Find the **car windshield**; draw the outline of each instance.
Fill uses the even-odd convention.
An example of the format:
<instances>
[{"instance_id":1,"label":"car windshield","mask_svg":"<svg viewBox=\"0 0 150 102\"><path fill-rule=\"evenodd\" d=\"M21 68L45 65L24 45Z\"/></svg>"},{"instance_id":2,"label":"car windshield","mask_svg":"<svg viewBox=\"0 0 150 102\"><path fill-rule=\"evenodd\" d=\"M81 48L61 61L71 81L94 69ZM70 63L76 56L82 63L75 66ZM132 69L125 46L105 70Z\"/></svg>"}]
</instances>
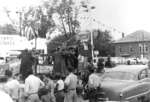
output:
<instances>
[{"instance_id":1,"label":"car windshield","mask_svg":"<svg viewBox=\"0 0 150 102\"><path fill-rule=\"evenodd\" d=\"M106 72L103 77L104 81L106 78L107 80L109 79L112 80L110 79L124 80L136 80L136 76L132 73L128 72L124 72L116 71L114 72Z\"/></svg>"}]
</instances>

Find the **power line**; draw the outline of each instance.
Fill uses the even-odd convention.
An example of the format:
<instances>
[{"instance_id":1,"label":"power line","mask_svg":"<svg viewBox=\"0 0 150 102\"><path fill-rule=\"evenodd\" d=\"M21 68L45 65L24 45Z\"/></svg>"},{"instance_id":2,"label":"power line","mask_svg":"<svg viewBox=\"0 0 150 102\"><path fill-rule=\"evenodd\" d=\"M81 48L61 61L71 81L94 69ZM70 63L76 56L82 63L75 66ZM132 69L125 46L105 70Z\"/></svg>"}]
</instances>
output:
<instances>
[{"instance_id":1,"label":"power line","mask_svg":"<svg viewBox=\"0 0 150 102\"><path fill-rule=\"evenodd\" d=\"M86 21L91 21L97 23L98 28L97 26L98 29L102 29L110 31L115 32L122 34L123 32L111 26L107 26L109 25L102 23L101 21L94 19L96 18L91 18L87 16L82 16L78 18L81 19L85 21L88 20Z\"/></svg>"}]
</instances>

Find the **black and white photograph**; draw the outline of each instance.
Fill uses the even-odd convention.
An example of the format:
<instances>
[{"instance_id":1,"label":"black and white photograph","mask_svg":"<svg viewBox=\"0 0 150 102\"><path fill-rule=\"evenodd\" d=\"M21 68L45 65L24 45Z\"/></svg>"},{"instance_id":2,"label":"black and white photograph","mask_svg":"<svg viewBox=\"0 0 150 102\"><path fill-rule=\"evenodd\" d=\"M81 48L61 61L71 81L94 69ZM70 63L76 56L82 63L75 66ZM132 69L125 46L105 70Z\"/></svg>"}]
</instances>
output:
<instances>
[{"instance_id":1,"label":"black and white photograph","mask_svg":"<svg viewBox=\"0 0 150 102\"><path fill-rule=\"evenodd\" d=\"M0 0L0 102L150 102L150 0Z\"/></svg>"}]
</instances>

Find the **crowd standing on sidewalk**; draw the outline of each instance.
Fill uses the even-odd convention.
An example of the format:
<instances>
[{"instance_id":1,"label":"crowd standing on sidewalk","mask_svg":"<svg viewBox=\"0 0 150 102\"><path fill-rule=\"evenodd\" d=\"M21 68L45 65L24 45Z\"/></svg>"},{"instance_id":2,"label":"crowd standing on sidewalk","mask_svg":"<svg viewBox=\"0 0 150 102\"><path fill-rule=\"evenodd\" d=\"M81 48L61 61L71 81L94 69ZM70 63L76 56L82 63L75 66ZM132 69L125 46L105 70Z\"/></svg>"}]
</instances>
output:
<instances>
[{"instance_id":1,"label":"crowd standing on sidewalk","mask_svg":"<svg viewBox=\"0 0 150 102\"><path fill-rule=\"evenodd\" d=\"M104 66L103 59L99 60L98 64L98 68L95 68L90 59L89 59L85 69L87 70L85 71L80 71L71 66L67 66L68 73L65 77L63 73L54 73L56 72L44 74L40 74L35 73L32 68L33 62L33 58L29 52L25 50L25 54L20 57L22 57L22 61L20 71L21 72L14 75L13 74L10 70L6 70L6 73L5 73L8 78L7 82L4 86L4 91L12 98L13 102L87 102L84 100L89 100L89 102L96 102L95 97L94 95L93 98L91 94L95 95L96 94L96 90L101 86L101 82L98 77L97 72L103 74L104 72ZM28 62L29 60L31 60L29 65Z\"/></svg>"},{"instance_id":2,"label":"crowd standing on sidewalk","mask_svg":"<svg viewBox=\"0 0 150 102\"><path fill-rule=\"evenodd\" d=\"M84 97L84 84L88 85L90 89L96 89L99 85L100 87L100 80L99 82L98 77L96 74L96 69L93 69L93 73L90 69L90 73L88 78L88 82L85 82L87 81L82 79L84 79L82 74L81 73L79 74L74 73L74 68L70 67L68 69L69 73L65 78L61 73L57 73L52 75L50 74L40 75L40 76L35 74L31 72L30 73L28 72L29 75L27 76L23 82L24 86L24 90L22 93L24 94L19 94L22 92L19 90L22 83L20 83L20 75L18 74L14 74L16 75L12 76L12 72L8 70L7 72L6 70L6 75L8 76L8 80L5 85L5 92L8 93L11 98L12 98L13 102L85 102ZM94 102L92 97L90 97L90 102Z\"/></svg>"}]
</instances>

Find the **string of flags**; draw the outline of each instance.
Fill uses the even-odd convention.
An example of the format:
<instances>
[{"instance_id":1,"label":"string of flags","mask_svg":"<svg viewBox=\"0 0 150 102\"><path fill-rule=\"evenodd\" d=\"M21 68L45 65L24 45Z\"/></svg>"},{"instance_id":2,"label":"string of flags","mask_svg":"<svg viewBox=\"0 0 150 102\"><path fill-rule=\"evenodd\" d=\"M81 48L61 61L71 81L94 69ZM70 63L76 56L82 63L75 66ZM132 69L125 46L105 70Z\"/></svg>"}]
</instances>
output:
<instances>
[{"instance_id":1,"label":"string of flags","mask_svg":"<svg viewBox=\"0 0 150 102\"><path fill-rule=\"evenodd\" d=\"M118 29L115 28L110 25L107 25L103 23L102 22L97 20L94 18L87 16L80 16L79 19L82 20L83 20L87 23L90 23L91 25L91 21L93 23L97 23L93 25L97 25L98 27L96 28L101 29L108 30L109 31L118 33L122 34L123 32L118 30ZM89 24L87 24L87 25L88 25Z\"/></svg>"}]
</instances>

